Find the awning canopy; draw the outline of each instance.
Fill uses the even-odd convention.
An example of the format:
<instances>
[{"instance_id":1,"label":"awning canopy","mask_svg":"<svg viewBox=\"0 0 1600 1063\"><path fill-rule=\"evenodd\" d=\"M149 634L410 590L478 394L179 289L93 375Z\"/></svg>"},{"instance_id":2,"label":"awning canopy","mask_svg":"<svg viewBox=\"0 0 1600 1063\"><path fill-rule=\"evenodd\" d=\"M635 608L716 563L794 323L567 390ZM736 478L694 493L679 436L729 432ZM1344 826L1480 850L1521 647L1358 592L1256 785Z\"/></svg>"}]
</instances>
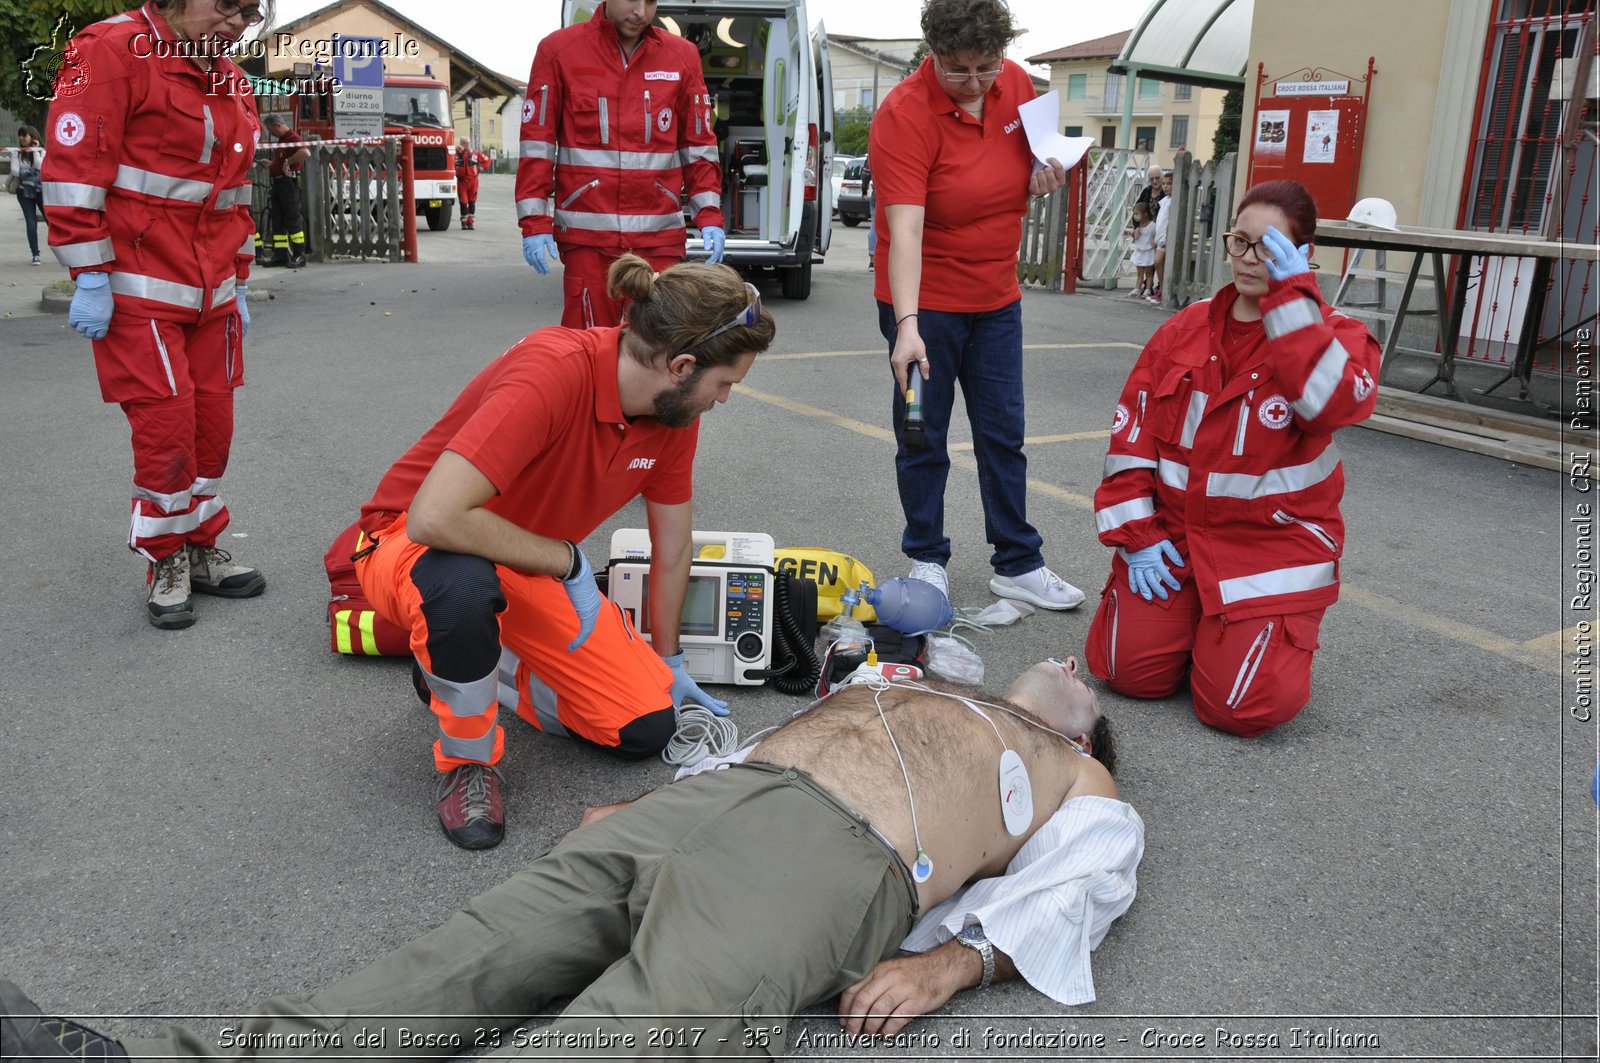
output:
<instances>
[{"instance_id":1,"label":"awning canopy","mask_svg":"<svg viewBox=\"0 0 1600 1063\"><path fill-rule=\"evenodd\" d=\"M1254 0L1153 0L1110 68L1148 79L1227 89L1243 86L1249 51Z\"/></svg>"}]
</instances>

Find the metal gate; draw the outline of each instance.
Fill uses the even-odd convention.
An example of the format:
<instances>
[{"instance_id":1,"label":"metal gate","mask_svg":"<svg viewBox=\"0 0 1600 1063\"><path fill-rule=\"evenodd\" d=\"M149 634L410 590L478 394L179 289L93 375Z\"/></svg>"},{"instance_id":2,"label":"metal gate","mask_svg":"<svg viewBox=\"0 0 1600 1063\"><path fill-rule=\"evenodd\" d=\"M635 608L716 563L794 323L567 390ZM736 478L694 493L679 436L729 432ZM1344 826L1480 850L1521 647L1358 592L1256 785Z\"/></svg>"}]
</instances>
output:
<instances>
[{"instance_id":1,"label":"metal gate","mask_svg":"<svg viewBox=\"0 0 1600 1063\"><path fill-rule=\"evenodd\" d=\"M1128 230L1133 205L1144 185L1152 154L1144 151L1093 148L1087 154L1084 165L1088 166L1084 227L1084 250L1083 279L1086 284L1111 289L1117 288L1117 277L1134 273L1128 258L1132 240Z\"/></svg>"}]
</instances>

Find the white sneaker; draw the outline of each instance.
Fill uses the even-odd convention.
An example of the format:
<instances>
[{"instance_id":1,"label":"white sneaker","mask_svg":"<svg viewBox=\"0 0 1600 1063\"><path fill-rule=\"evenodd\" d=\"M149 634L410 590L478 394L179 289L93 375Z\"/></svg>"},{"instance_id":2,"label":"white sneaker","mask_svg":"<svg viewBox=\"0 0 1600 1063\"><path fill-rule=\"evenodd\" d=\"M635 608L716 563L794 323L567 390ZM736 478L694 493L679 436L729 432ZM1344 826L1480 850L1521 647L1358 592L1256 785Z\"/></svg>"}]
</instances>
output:
<instances>
[{"instance_id":1,"label":"white sneaker","mask_svg":"<svg viewBox=\"0 0 1600 1063\"><path fill-rule=\"evenodd\" d=\"M1038 607L1053 610L1070 610L1082 603L1085 597L1084 592L1062 579L1045 565L1031 572L1012 577L997 575L990 580L990 590L998 596L1028 602Z\"/></svg>"},{"instance_id":2,"label":"white sneaker","mask_svg":"<svg viewBox=\"0 0 1600 1063\"><path fill-rule=\"evenodd\" d=\"M920 561L913 561L909 574L911 578L923 580L936 587L949 599L949 584L947 572L944 566L936 562Z\"/></svg>"}]
</instances>

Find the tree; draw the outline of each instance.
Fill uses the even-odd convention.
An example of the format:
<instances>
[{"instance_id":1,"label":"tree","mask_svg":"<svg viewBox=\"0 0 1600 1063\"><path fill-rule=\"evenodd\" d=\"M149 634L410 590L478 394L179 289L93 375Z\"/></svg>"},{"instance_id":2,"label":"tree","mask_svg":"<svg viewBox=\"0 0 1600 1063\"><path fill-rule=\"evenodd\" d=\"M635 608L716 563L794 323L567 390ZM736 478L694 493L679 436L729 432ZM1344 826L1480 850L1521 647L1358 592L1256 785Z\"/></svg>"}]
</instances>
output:
<instances>
[{"instance_id":1,"label":"tree","mask_svg":"<svg viewBox=\"0 0 1600 1063\"><path fill-rule=\"evenodd\" d=\"M131 0L0 0L0 106L15 113L20 120L37 126L42 125L47 112L51 86L60 51L76 30L131 7Z\"/></svg>"},{"instance_id":2,"label":"tree","mask_svg":"<svg viewBox=\"0 0 1600 1063\"><path fill-rule=\"evenodd\" d=\"M872 116L870 111L865 107L857 107L838 112L835 116L835 154L841 155L862 156L867 154L869 129Z\"/></svg>"},{"instance_id":3,"label":"tree","mask_svg":"<svg viewBox=\"0 0 1600 1063\"><path fill-rule=\"evenodd\" d=\"M1237 152L1239 145L1241 129L1243 93L1241 86L1227 90L1224 98L1218 126L1214 135L1212 159L1219 162L1229 153Z\"/></svg>"},{"instance_id":4,"label":"tree","mask_svg":"<svg viewBox=\"0 0 1600 1063\"><path fill-rule=\"evenodd\" d=\"M926 40L921 40L918 44L909 61L910 66L913 70L921 64L927 57L930 53L930 49Z\"/></svg>"}]
</instances>

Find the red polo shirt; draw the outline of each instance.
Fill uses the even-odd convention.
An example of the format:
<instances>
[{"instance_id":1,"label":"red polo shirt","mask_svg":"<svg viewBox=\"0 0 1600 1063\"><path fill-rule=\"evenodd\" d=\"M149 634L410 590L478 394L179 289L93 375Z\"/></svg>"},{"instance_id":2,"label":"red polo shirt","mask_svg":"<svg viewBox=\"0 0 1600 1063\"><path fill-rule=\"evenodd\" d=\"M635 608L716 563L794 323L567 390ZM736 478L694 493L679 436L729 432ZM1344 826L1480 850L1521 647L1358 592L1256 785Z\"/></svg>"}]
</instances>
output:
<instances>
[{"instance_id":1,"label":"red polo shirt","mask_svg":"<svg viewBox=\"0 0 1600 1063\"><path fill-rule=\"evenodd\" d=\"M1033 161L1018 113L1019 106L1036 96L1032 81L1020 66L1009 61L986 95L982 122L965 113L941 87L931 59L889 93L871 122L869 154L878 207L875 297L891 303L888 262L890 239L885 206L897 203L925 207L919 307L954 312L979 312L997 309L1020 298L1016 269Z\"/></svg>"},{"instance_id":2,"label":"red polo shirt","mask_svg":"<svg viewBox=\"0 0 1600 1063\"><path fill-rule=\"evenodd\" d=\"M620 327L580 330L552 327L528 335L479 373L444 415L383 477L373 497L362 509L361 527L376 533L410 505L418 487L445 449L465 457L494 484L499 494L484 507L519 526L543 536L580 541L637 495L662 505L682 504L692 498L692 467L698 439L698 421L684 429L670 429L645 416L629 422L621 412L617 375Z\"/></svg>"}]
</instances>

